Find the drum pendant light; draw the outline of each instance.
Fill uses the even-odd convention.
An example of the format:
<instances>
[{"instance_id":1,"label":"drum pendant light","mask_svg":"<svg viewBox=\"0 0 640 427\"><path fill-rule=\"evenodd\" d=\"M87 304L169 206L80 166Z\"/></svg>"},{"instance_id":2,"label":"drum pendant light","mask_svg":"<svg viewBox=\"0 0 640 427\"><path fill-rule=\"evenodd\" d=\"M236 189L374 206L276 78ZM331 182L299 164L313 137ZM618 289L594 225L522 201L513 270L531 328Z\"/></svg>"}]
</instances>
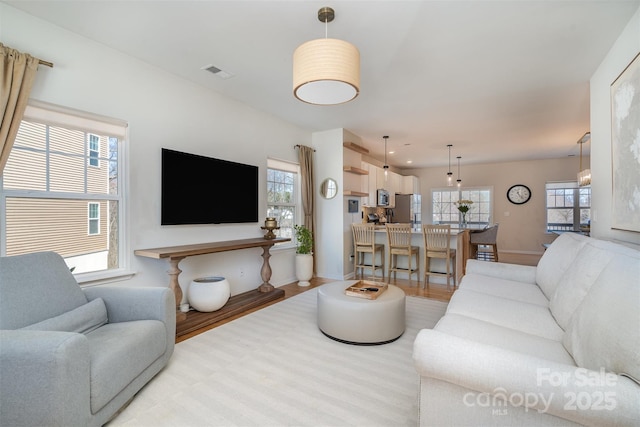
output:
<instances>
[{"instance_id":1,"label":"drum pendant light","mask_svg":"<svg viewBox=\"0 0 640 427\"><path fill-rule=\"evenodd\" d=\"M458 164L458 174L457 183L457 187L460 188L462 183L462 179L460 177L460 162L461 156L457 156Z\"/></svg>"},{"instance_id":2,"label":"drum pendant light","mask_svg":"<svg viewBox=\"0 0 640 427\"><path fill-rule=\"evenodd\" d=\"M318 19L325 24L325 38L312 40L302 44L293 53L293 93L296 98L307 103L317 105L334 105L348 102L358 96L360 88L360 55L358 49L353 45L343 40L327 38L327 31L328 23L333 21L335 14L333 8L325 7L318 10Z\"/></svg>"}]
</instances>

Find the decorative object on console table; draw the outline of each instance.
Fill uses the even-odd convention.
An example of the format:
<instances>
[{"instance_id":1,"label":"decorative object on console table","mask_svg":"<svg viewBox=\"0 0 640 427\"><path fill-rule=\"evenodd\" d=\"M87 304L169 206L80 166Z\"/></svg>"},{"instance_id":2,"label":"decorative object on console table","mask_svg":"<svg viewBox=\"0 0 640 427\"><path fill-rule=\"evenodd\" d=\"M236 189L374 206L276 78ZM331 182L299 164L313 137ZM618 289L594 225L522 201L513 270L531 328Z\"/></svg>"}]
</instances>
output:
<instances>
[{"instance_id":1,"label":"decorative object on console table","mask_svg":"<svg viewBox=\"0 0 640 427\"><path fill-rule=\"evenodd\" d=\"M454 203L457 205L457 209L461 212L462 216L462 220L460 228L467 228L467 220L466 215L469 211L473 202L474 201L463 199L462 199Z\"/></svg>"},{"instance_id":2,"label":"decorative object on console table","mask_svg":"<svg viewBox=\"0 0 640 427\"><path fill-rule=\"evenodd\" d=\"M277 225L277 220L273 217L267 217L265 220L265 225L261 227L261 229L266 230L267 230L267 232L264 236L265 239L269 240L273 239L277 237L273 232L273 230L277 230L281 228Z\"/></svg>"},{"instance_id":3,"label":"decorative object on console table","mask_svg":"<svg viewBox=\"0 0 640 427\"><path fill-rule=\"evenodd\" d=\"M204 277L195 279L190 284L187 293L189 303L196 310L202 312L212 312L220 309L226 304L230 297L230 285L227 279L223 277Z\"/></svg>"},{"instance_id":4,"label":"decorative object on console table","mask_svg":"<svg viewBox=\"0 0 640 427\"><path fill-rule=\"evenodd\" d=\"M309 286L310 284L309 280L313 277L313 257L312 253L313 241L313 237L311 231L303 225L294 225L297 244L296 253L296 278L297 276L299 286Z\"/></svg>"}]
</instances>

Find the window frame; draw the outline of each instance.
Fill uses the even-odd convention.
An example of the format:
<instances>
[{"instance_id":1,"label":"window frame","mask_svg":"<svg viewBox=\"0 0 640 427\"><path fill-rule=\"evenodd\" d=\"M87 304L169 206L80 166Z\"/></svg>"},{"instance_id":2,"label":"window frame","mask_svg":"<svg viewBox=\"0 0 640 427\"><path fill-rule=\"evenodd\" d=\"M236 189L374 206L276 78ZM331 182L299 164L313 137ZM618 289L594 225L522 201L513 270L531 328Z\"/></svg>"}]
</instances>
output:
<instances>
[{"instance_id":1,"label":"window frame","mask_svg":"<svg viewBox=\"0 0 640 427\"><path fill-rule=\"evenodd\" d=\"M301 173L299 164L291 162L270 158L268 157L265 180L267 189L266 194L266 211L269 212L272 206L283 206L293 208L294 212L293 225L299 224L303 215L302 211L301 188L300 190L301 180L300 173ZM268 196L269 178L269 170L279 171L293 174L293 190L292 201L288 203L271 203ZM283 248L295 248L295 234L292 226L291 231L291 241L276 244L276 247ZM280 229L273 232L280 238Z\"/></svg>"},{"instance_id":2,"label":"window frame","mask_svg":"<svg viewBox=\"0 0 640 427\"><path fill-rule=\"evenodd\" d=\"M431 224L449 224L453 226L457 226L461 224L462 220L462 214L455 205L454 201L470 198L467 196L463 196L463 192L488 192L489 200L486 202L489 207L489 212L473 212L475 205L475 201L471 209L467 215L467 223L469 228L481 228L492 224L493 213L494 209L494 188L491 186L475 186L471 187L440 187L431 189L430 209L431 213ZM457 221L446 221L440 220L436 221L435 217L434 200L434 193L446 193L458 193L456 199L446 203L450 205L449 213L442 210L440 214L452 215L453 214L457 216ZM480 215L487 215L487 221L480 221ZM478 217L476 221L471 220L476 216Z\"/></svg>"},{"instance_id":3,"label":"window frame","mask_svg":"<svg viewBox=\"0 0 640 427\"><path fill-rule=\"evenodd\" d=\"M107 138L107 144L116 144L117 158L98 157L98 161L106 161L111 169L111 163L118 167L112 170L117 174L117 192L110 188L104 193L92 193L88 191L86 173L83 182L84 192L51 191L49 183L50 177L48 170L46 176L46 189L36 191L29 189L4 189L4 174L0 176L0 228L7 230L7 199L16 198L61 200L59 199L93 202L100 204L104 202L108 204L112 201L117 203L118 226L117 235L117 266L110 268L73 274L80 285L107 283L117 278L132 277L133 273L130 269L129 235L126 197L127 187L128 125L125 121L30 99L24 114L23 121L78 131L85 132L85 143L79 155L89 160L88 145L88 134L103 135ZM6 233L0 233L0 256L7 256L7 246ZM46 148L39 151L57 154L56 150L50 150L47 137ZM69 157L79 156L70 153ZM31 147L24 150L34 151ZM101 216L99 207L97 215ZM86 168L93 167L87 164Z\"/></svg>"},{"instance_id":4,"label":"window frame","mask_svg":"<svg viewBox=\"0 0 640 427\"><path fill-rule=\"evenodd\" d=\"M560 181L558 182L547 182L545 185L545 225L546 233L553 233L559 231L572 231L577 232L582 231L581 226L589 224L591 213L591 186L586 186L580 187L576 181ZM549 193L550 189L556 191L561 190L565 192L572 189L573 206L549 206ZM549 214L550 210L561 210L564 209L572 209L572 224L552 223L549 222ZM582 193L580 192L584 190L588 190L588 194L589 206L581 206ZM588 224L582 224L581 217L582 210L588 210L589 214ZM550 227L550 224L555 224L555 226ZM566 195L561 197L567 197Z\"/></svg>"}]
</instances>

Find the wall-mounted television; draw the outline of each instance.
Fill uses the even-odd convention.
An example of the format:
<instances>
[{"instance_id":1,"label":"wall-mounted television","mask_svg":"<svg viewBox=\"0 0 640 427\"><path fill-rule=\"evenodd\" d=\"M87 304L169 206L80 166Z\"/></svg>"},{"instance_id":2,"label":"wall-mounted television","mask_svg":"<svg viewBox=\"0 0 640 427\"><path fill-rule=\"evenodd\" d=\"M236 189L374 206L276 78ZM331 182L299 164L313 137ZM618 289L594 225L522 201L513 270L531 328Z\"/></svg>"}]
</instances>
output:
<instances>
[{"instance_id":1,"label":"wall-mounted television","mask_svg":"<svg viewBox=\"0 0 640 427\"><path fill-rule=\"evenodd\" d=\"M162 148L161 209L161 225L243 223L258 222L258 167L219 159Z\"/></svg>"}]
</instances>

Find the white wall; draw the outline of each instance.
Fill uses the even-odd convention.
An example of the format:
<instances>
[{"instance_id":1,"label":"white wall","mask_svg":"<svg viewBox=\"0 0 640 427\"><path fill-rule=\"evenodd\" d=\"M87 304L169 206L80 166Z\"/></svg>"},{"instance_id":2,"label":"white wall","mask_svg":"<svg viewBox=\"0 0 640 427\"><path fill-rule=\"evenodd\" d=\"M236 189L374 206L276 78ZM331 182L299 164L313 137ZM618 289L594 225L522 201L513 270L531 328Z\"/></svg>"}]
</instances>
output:
<instances>
[{"instance_id":1,"label":"white wall","mask_svg":"<svg viewBox=\"0 0 640 427\"><path fill-rule=\"evenodd\" d=\"M636 244L640 244L640 233L612 229L612 174L611 151L611 113L610 86L619 75L640 51L640 7L617 40L590 80L591 135L592 210L591 235L598 238L618 240Z\"/></svg>"},{"instance_id":2,"label":"white wall","mask_svg":"<svg viewBox=\"0 0 640 427\"><path fill-rule=\"evenodd\" d=\"M314 168L315 173L316 215L315 219L316 227L315 239L316 243L316 272L319 277L341 280L343 276L343 212L345 208L343 193L344 188L343 171L343 129L335 129L326 131L314 133L312 137L312 146L316 149ZM323 199L319 192L320 183L327 178L334 178L338 184L338 195L332 199Z\"/></svg>"},{"instance_id":3,"label":"white wall","mask_svg":"<svg viewBox=\"0 0 640 427\"><path fill-rule=\"evenodd\" d=\"M129 181L127 195L129 246L123 257L137 274L125 284L145 286L167 286L167 261L134 257L133 249L147 248L262 236L261 223L238 225L182 226L160 226L160 157L162 147L260 166L260 218L266 217L266 165L268 156L291 161L298 161L294 144L311 144L311 132L292 125L180 78L0 3L0 38L5 45L54 63L54 69L40 66L31 98L124 120L129 123L128 158ZM182 289L192 278L214 274L229 277L234 295L255 288L260 284L261 249L255 249L187 258L180 263ZM276 286L295 281L293 250L281 251L273 250L271 260L273 274L271 282ZM193 183L201 186L204 197L215 197L215 188L199 183Z\"/></svg>"}]
</instances>

